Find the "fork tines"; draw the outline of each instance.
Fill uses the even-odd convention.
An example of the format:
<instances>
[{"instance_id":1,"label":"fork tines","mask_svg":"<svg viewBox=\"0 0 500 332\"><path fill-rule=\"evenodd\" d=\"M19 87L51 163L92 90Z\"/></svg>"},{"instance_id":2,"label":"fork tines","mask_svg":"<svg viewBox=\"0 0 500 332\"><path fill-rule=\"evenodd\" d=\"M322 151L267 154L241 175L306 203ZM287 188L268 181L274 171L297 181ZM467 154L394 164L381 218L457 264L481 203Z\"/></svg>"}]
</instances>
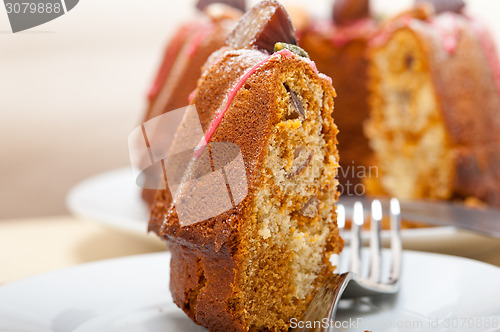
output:
<instances>
[{"instance_id":1,"label":"fork tines","mask_svg":"<svg viewBox=\"0 0 500 332\"><path fill-rule=\"evenodd\" d=\"M370 243L369 268L367 276L363 276L362 233L363 227L365 223L365 211L362 203L358 201L354 203L351 216L352 216L350 243L350 253L348 258L343 254L340 255L338 262L337 272L346 272L345 270L351 272L358 283L371 288L376 288L390 293L398 291L402 265L402 251L400 206L398 199L392 198L389 202L390 236L391 244L391 258L387 264L390 264L390 274L387 281L382 280L383 257L381 247L382 224L383 218L383 210L381 201L377 199L372 201L369 212L370 218L370 234L369 239ZM346 223L346 208L340 204L337 207L337 217L339 229L343 234ZM345 259L350 259L346 269Z\"/></svg>"}]
</instances>

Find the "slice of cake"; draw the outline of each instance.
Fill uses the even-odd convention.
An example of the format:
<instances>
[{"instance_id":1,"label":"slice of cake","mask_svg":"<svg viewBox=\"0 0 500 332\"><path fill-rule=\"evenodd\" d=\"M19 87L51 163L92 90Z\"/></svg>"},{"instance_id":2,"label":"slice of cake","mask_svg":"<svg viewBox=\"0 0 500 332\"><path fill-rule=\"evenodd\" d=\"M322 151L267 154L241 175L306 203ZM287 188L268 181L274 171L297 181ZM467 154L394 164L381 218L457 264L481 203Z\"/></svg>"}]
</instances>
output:
<instances>
[{"instance_id":1,"label":"slice of cake","mask_svg":"<svg viewBox=\"0 0 500 332\"><path fill-rule=\"evenodd\" d=\"M339 137L339 146L341 170L339 176L342 195L361 195L365 193L364 187L360 184L364 178L371 176L377 177L376 171L371 174L372 153L367 139L363 131L363 126L369 115L367 73L368 60L366 56L367 44L377 28L377 23L371 15L368 0L335 0L334 5L332 19L313 21L301 34L299 45L306 50L318 67L320 71L332 77L334 85L338 95L335 105L335 120L340 130Z\"/></svg>"},{"instance_id":2,"label":"slice of cake","mask_svg":"<svg viewBox=\"0 0 500 332\"><path fill-rule=\"evenodd\" d=\"M286 44L295 40L293 28L285 11L277 1L267 0L260 3L244 16L227 41L228 46L215 53L208 62L192 100L205 134L193 155L184 178L197 180L224 170L227 186L220 191L230 191L230 209L203 220L204 206L219 208L218 193L204 186L181 185L172 202L163 191L159 191L152 212L150 227L166 240L171 254L171 267L170 287L174 301L191 319L213 331L287 331L292 318L300 318L319 288L333 271L329 256L342 250L343 242L339 236L334 205L338 197L337 186L338 155L336 147L337 128L332 119L335 92L328 77L319 73L304 51L294 45ZM233 153L216 150L219 145L237 147L231 161L241 154L242 174L227 170L219 157ZM189 214L181 212L197 196L201 205ZM238 185L246 189L246 195L239 195Z\"/></svg>"},{"instance_id":3,"label":"slice of cake","mask_svg":"<svg viewBox=\"0 0 500 332\"><path fill-rule=\"evenodd\" d=\"M474 197L490 204L500 206L500 93L500 67L491 36L481 22L464 14L462 1L419 1L419 5L414 10L404 13L387 23L374 40L370 56L371 117L366 129L376 156L381 175L381 187L387 194L404 199L432 198L445 199ZM431 3L438 3L436 8Z\"/></svg>"},{"instance_id":4,"label":"slice of cake","mask_svg":"<svg viewBox=\"0 0 500 332\"><path fill-rule=\"evenodd\" d=\"M166 47L162 62L148 94L148 106L143 121L144 123L167 112L189 105L189 96L196 87L197 81L202 72L201 68L211 54L223 46L228 35L232 30L243 13L245 6L245 0L199 0L197 7L199 11L194 18L180 27L176 32ZM156 189L143 189L143 198L148 204L152 203Z\"/></svg>"}]
</instances>

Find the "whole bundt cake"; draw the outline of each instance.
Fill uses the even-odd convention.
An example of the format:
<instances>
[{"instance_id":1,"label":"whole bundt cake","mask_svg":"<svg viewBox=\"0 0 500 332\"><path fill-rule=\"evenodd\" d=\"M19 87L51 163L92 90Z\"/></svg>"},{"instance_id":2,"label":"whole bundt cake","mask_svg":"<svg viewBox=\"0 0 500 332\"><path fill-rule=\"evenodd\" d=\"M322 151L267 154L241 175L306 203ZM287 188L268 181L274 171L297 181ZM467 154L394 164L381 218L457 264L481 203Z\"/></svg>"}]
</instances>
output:
<instances>
[{"instance_id":1,"label":"whole bundt cake","mask_svg":"<svg viewBox=\"0 0 500 332\"><path fill-rule=\"evenodd\" d=\"M493 39L484 24L465 14L463 1L429 1L418 1L414 9L406 12L387 22L372 42L372 48L369 54L370 64L371 115L366 129L380 169L380 182L369 190L376 194L383 192L404 199L432 198L437 199L475 198L492 205L500 206L500 66Z\"/></svg>"}]
</instances>

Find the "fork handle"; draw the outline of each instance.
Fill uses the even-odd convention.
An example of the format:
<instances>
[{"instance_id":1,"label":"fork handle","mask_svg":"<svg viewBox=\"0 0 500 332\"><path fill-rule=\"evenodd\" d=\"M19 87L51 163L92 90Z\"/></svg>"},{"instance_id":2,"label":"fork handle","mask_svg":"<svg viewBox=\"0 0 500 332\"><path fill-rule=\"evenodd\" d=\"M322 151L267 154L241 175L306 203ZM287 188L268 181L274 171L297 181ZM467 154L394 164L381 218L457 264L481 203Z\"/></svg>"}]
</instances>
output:
<instances>
[{"instance_id":1,"label":"fork handle","mask_svg":"<svg viewBox=\"0 0 500 332\"><path fill-rule=\"evenodd\" d=\"M330 331L329 330L332 325L331 323L335 318L336 310L341 297L345 290L348 284L353 278L352 273L348 272L340 275L335 275L329 278L322 286L314 298L300 321L295 322L296 327L290 329L290 332L303 332L307 331L324 332Z\"/></svg>"}]
</instances>

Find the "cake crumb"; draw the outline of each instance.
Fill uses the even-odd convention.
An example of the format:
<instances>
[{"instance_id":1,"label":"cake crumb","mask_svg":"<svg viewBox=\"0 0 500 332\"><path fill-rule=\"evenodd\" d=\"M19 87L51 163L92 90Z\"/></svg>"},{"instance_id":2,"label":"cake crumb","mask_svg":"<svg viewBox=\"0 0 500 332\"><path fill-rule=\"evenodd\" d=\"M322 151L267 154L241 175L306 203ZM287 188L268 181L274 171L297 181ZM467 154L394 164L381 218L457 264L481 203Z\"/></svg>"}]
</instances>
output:
<instances>
[{"instance_id":1,"label":"cake crumb","mask_svg":"<svg viewBox=\"0 0 500 332\"><path fill-rule=\"evenodd\" d=\"M271 233L268 227L266 226L265 226L259 230L258 233L259 235L265 239L267 239L271 237Z\"/></svg>"}]
</instances>

